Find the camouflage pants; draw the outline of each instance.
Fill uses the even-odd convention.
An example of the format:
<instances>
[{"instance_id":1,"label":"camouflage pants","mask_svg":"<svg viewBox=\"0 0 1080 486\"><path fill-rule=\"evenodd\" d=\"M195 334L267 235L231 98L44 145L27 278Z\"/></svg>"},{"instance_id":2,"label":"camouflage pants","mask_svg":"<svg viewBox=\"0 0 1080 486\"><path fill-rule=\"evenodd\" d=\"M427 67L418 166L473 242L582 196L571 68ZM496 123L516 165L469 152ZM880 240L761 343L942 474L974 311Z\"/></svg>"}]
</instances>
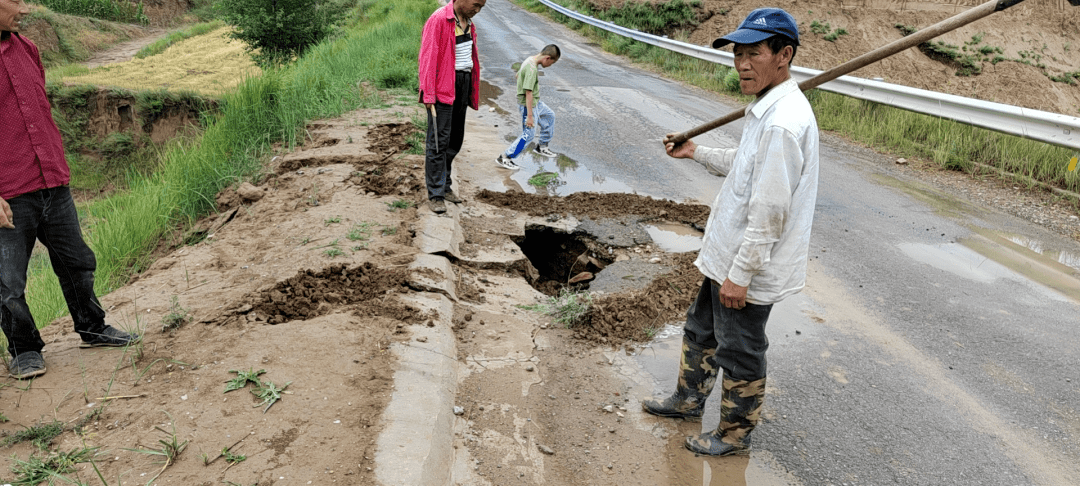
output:
<instances>
[{"instance_id":1,"label":"camouflage pants","mask_svg":"<svg viewBox=\"0 0 1080 486\"><path fill-rule=\"evenodd\" d=\"M743 309L732 309L724 307L720 302L719 295L720 284L706 277L695 301L689 308L684 331L688 340L706 349L716 348L714 356L706 359L710 365L723 369L728 380L754 381L766 377L766 353L769 343L764 329L773 304L759 305L747 303Z\"/></svg>"}]
</instances>

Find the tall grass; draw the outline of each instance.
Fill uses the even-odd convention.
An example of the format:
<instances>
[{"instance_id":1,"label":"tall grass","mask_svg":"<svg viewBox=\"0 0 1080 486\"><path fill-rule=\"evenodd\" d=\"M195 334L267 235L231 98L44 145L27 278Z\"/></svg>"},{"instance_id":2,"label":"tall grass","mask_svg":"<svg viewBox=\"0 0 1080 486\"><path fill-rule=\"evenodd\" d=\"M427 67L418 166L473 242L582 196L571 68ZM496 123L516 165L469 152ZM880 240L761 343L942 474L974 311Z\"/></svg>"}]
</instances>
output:
<instances>
[{"instance_id":1,"label":"tall grass","mask_svg":"<svg viewBox=\"0 0 1080 486\"><path fill-rule=\"evenodd\" d=\"M141 1L135 4L125 0L36 0L36 3L43 5L56 12L120 22L148 24L149 20L144 12L144 7Z\"/></svg>"},{"instance_id":2,"label":"tall grass","mask_svg":"<svg viewBox=\"0 0 1080 486\"><path fill-rule=\"evenodd\" d=\"M928 159L944 168L972 171L980 170L978 164L988 165L1041 182L1080 193L1080 171L1067 171L1068 164L1075 151L1043 143L895 108L813 89L808 95L822 129L838 131L852 139L878 149L891 151L901 155ZM544 13L598 41L606 50L655 67L674 78L711 90L736 95L745 101L751 99L738 94L738 83L724 82L731 69L645 44L582 23L551 10L537 0L513 0L530 11ZM630 3L602 12L594 12L589 5L578 0L558 0L560 4L577 11L630 28L645 31L656 30L652 21L642 21L643 6ZM682 8L663 10L657 7L655 16L673 22L678 18L689 19ZM685 33L675 31L672 36L676 38L685 37Z\"/></svg>"},{"instance_id":3,"label":"tall grass","mask_svg":"<svg viewBox=\"0 0 1080 486\"><path fill-rule=\"evenodd\" d=\"M403 88L416 92L416 61L422 25L438 5L434 0L401 0L376 2L363 0L354 14L359 20L351 28L313 48L292 65L244 80L235 90L223 97L223 112L210 121L202 137L193 141L175 141L163 155L160 167L151 175L133 175L128 190L86 205L87 239L98 258L96 289L102 295L123 284L131 274L145 268L149 253L169 229L188 223L215 210L214 196L227 185L258 176L273 142L296 143L305 123L311 119L335 116L369 102L382 103L359 90L359 81L367 81L382 89ZM34 316L42 326L63 312L65 304L56 287L56 278L44 274L52 270L36 269L28 294Z\"/></svg>"}]
</instances>

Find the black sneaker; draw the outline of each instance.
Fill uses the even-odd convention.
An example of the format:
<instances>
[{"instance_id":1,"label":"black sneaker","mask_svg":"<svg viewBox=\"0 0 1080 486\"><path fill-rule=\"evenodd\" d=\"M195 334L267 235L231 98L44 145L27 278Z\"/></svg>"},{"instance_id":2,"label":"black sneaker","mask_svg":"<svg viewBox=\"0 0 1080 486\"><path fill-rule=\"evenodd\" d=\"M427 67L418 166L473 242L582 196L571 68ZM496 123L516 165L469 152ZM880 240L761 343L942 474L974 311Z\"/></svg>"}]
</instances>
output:
<instances>
[{"instance_id":1,"label":"black sneaker","mask_svg":"<svg viewBox=\"0 0 1080 486\"><path fill-rule=\"evenodd\" d=\"M107 347L121 347L136 343L141 339L138 334L125 332L108 325L106 325L104 329L89 340L85 340L78 346L82 348Z\"/></svg>"},{"instance_id":2,"label":"black sneaker","mask_svg":"<svg viewBox=\"0 0 1080 486\"><path fill-rule=\"evenodd\" d=\"M27 379L45 374L46 370L45 364L43 358L39 352L28 351L18 354L9 364L9 375L17 379Z\"/></svg>"}]
</instances>

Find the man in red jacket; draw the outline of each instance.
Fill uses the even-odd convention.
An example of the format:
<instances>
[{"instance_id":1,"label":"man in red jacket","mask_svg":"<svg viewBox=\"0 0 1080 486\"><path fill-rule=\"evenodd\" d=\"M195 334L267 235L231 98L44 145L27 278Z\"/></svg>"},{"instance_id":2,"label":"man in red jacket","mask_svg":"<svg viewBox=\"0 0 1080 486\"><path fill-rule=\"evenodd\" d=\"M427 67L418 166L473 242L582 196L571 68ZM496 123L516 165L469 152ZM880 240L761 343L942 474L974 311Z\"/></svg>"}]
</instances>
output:
<instances>
[{"instance_id":1,"label":"man in red jacket","mask_svg":"<svg viewBox=\"0 0 1080 486\"><path fill-rule=\"evenodd\" d=\"M422 34L421 46L418 59L420 102L425 104L428 114L425 173L428 199L433 213L446 212L445 200L457 204L463 202L452 190L451 168L453 160L462 146L467 106L478 110L480 69L476 45L475 25L470 20L486 5L486 0L453 0L433 13L426 22Z\"/></svg>"},{"instance_id":2,"label":"man in red jacket","mask_svg":"<svg viewBox=\"0 0 1080 486\"><path fill-rule=\"evenodd\" d=\"M44 345L25 299L27 268L35 242L39 241L47 248L53 269L58 278L76 330L82 339L81 347L124 346L137 341L140 336L122 331L105 324L105 313L94 292L95 255L83 240L76 210L68 185L70 176L59 131L51 115L51 106L46 96L44 72L36 45L18 34L22 19L31 12L24 0L0 0L0 295L0 326L8 342L8 350L13 359L8 365L10 375L22 380L44 374L46 369L41 353Z\"/></svg>"}]
</instances>

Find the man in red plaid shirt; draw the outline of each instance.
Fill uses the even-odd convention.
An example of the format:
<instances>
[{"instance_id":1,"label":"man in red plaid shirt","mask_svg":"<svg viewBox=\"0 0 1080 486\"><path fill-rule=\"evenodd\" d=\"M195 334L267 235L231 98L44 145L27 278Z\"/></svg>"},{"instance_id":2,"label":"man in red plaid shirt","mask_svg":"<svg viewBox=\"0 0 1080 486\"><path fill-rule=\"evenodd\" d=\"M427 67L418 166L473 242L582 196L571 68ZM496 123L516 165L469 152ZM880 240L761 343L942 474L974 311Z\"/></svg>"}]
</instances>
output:
<instances>
[{"instance_id":1,"label":"man in red plaid shirt","mask_svg":"<svg viewBox=\"0 0 1080 486\"><path fill-rule=\"evenodd\" d=\"M77 214L69 188L70 175L58 128L51 116L51 107L46 95L44 69L36 46L18 33L22 19L31 12L24 0L0 0L0 148L0 235L0 325L8 342L8 350L13 359L8 363L9 373L18 380L44 375L46 368L41 353L44 345L26 301L25 294L28 263L36 241L40 241L48 250L53 269L58 278L76 329L82 340L80 347L124 346L137 341L140 336L119 330L105 323L105 313L94 292L95 255L83 240Z\"/></svg>"}]
</instances>

